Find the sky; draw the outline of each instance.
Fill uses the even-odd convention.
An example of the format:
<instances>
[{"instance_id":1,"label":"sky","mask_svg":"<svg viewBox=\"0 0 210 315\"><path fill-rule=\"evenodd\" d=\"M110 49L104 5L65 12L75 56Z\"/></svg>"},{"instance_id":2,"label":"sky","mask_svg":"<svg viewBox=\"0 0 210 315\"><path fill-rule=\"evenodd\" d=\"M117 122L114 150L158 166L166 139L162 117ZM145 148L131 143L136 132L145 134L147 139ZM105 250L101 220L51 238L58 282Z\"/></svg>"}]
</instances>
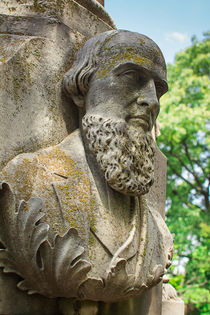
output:
<instances>
[{"instance_id":1,"label":"sky","mask_svg":"<svg viewBox=\"0 0 210 315\"><path fill-rule=\"evenodd\" d=\"M206 31L210 31L210 0L105 0L105 8L114 21L118 29L124 29L137 32L146 35L155 41L161 49L165 57L167 63L174 63L174 58L176 53L190 46L192 36L195 35L199 39L203 38L202 34Z\"/></svg>"}]
</instances>

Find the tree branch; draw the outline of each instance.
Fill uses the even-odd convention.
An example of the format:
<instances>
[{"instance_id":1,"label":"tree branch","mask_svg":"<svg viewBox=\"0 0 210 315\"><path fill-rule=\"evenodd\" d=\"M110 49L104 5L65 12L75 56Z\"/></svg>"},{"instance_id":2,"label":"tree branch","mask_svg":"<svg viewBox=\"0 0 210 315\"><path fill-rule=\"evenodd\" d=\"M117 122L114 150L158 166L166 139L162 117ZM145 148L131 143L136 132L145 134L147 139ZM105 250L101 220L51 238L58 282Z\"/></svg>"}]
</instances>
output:
<instances>
[{"instance_id":1,"label":"tree branch","mask_svg":"<svg viewBox=\"0 0 210 315\"><path fill-rule=\"evenodd\" d=\"M202 171L205 177L209 176L208 175L200 162L201 161L195 160L197 159L192 159L193 163L197 164Z\"/></svg>"},{"instance_id":2,"label":"tree branch","mask_svg":"<svg viewBox=\"0 0 210 315\"><path fill-rule=\"evenodd\" d=\"M182 198L183 197L178 194L178 191L174 189L173 188L172 192L177 195L179 195L179 197L180 200L188 207L194 210L195 208L195 207L201 210L202 211L204 210L199 206L198 205L194 205L194 204L187 201Z\"/></svg>"},{"instance_id":3,"label":"tree branch","mask_svg":"<svg viewBox=\"0 0 210 315\"><path fill-rule=\"evenodd\" d=\"M208 194L209 190L209 186L208 184L207 190L204 195L205 204L206 208L206 212L210 211L209 210L209 192Z\"/></svg>"},{"instance_id":4,"label":"tree branch","mask_svg":"<svg viewBox=\"0 0 210 315\"><path fill-rule=\"evenodd\" d=\"M184 140L180 143L182 143L187 157L194 172L194 168L191 157L190 156L188 148L186 144L185 139L182 139Z\"/></svg>"},{"instance_id":5,"label":"tree branch","mask_svg":"<svg viewBox=\"0 0 210 315\"><path fill-rule=\"evenodd\" d=\"M193 170L193 174L196 179L197 177L198 182L199 180L196 173L194 169L194 167L193 163L196 163L201 169L205 177L206 174L205 171L202 166L200 162L198 160L194 159L192 159L189 152L188 147L185 141L185 138L182 142L182 143L184 147L185 152L188 159ZM201 184L202 186L202 183Z\"/></svg>"},{"instance_id":6,"label":"tree branch","mask_svg":"<svg viewBox=\"0 0 210 315\"><path fill-rule=\"evenodd\" d=\"M174 169L171 165L169 161L168 160L168 164L174 173L179 177L193 188L193 189L198 190L198 187L196 186L186 179L180 174L175 170L177 169Z\"/></svg>"},{"instance_id":7,"label":"tree branch","mask_svg":"<svg viewBox=\"0 0 210 315\"><path fill-rule=\"evenodd\" d=\"M198 190L202 191L204 193L206 192L202 190L204 189L203 188L202 184L199 179L192 166L192 170L193 169L192 171L182 160L179 156L171 151L170 150L171 155L177 158L182 166L191 174L195 177L194 178L198 185L201 189ZM190 160L189 161L191 166L192 161ZM197 191L198 188L196 188ZM181 175L180 176L181 178Z\"/></svg>"}]
</instances>

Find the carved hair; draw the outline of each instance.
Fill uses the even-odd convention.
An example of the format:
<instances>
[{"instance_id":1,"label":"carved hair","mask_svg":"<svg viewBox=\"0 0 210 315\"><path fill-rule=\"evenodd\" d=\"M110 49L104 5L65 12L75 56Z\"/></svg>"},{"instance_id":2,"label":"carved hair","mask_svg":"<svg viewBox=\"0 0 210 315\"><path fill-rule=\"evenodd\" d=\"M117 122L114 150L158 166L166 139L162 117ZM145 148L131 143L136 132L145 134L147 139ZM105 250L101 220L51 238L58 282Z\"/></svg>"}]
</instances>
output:
<instances>
[{"instance_id":1,"label":"carved hair","mask_svg":"<svg viewBox=\"0 0 210 315\"><path fill-rule=\"evenodd\" d=\"M99 58L101 50L104 46L107 41L120 31L112 30L114 31L109 31L98 35L92 38L86 42L84 46L80 49L77 55L77 58L72 67L66 74L64 78L64 89L71 97L74 100L75 104L81 107L84 106L84 97L89 89L89 85L90 79L93 73L95 73L98 67L99 63Z\"/></svg>"}]
</instances>

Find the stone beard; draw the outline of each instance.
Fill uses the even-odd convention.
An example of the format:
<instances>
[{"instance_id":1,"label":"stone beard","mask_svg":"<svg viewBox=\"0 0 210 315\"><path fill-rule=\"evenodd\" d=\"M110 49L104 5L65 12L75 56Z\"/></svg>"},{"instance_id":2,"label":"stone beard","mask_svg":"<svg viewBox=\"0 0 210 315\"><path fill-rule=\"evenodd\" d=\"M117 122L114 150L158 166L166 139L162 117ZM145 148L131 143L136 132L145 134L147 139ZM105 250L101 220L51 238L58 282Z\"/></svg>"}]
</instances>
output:
<instances>
[{"instance_id":1,"label":"stone beard","mask_svg":"<svg viewBox=\"0 0 210 315\"><path fill-rule=\"evenodd\" d=\"M111 187L121 193L132 195L142 195L148 193L149 189L152 185L154 181L154 152L155 144L150 132L145 132L130 125L123 120L116 120L111 118L105 119L98 115L90 115L86 114L83 118L82 123L83 129L86 135L91 152L95 155L97 161L104 174L106 180Z\"/></svg>"}]
</instances>

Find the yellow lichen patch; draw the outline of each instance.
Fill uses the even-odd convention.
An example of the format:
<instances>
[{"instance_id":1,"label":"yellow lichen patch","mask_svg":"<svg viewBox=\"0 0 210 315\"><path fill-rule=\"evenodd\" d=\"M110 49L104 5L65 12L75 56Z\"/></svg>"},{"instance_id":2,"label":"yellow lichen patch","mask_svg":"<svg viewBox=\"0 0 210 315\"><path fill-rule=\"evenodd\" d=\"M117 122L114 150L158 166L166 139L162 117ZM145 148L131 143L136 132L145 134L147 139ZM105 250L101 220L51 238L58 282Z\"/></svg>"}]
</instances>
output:
<instances>
[{"instance_id":1,"label":"yellow lichen patch","mask_svg":"<svg viewBox=\"0 0 210 315\"><path fill-rule=\"evenodd\" d=\"M44 193L43 191L42 196L46 201L45 202L47 219L51 223L50 225L56 226L56 230L58 230L58 226L55 221L60 220L60 225L59 232L63 233L63 227L61 223L61 218L60 211L62 211L66 224L66 229L70 227L77 228L82 238L87 240L90 224L94 229L93 208L91 198L89 178L84 173L74 160L57 147L55 147L45 154L41 154L38 156L39 168L43 172L39 172L37 182L40 182L41 187L43 184L43 179L45 179L45 185L48 186L51 192ZM56 197L52 187L52 181L54 184L57 196ZM51 208L55 209L52 215L47 211ZM58 196L61 209L59 207L57 198ZM51 183L51 186L48 184Z\"/></svg>"},{"instance_id":2,"label":"yellow lichen patch","mask_svg":"<svg viewBox=\"0 0 210 315\"><path fill-rule=\"evenodd\" d=\"M89 237L90 227L95 231L95 202L93 196L91 196L91 189L89 179L85 170L80 168L77 163L72 158L57 147L41 151L33 155L32 154L18 157L16 162L11 162L3 171L3 176L2 180L4 180L11 184L13 190L16 195L17 200L23 200L27 201L32 197L37 197L41 198L44 204L42 211L45 213L44 221L49 224L51 229L62 235L71 227L78 229L80 236L84 241L89 242Z\"/></svg>"},{"instance_id":3,"label":"yellow lichen patch","mask_svg":"<svg viewBox=\"0 0 210 315\"><path fill-rule=\"evenodd\" d=\"M0 60L1 64L2 63L6 62L7 58L6 57L2 57Z\"/></svg>"},{"instance_id":4,"label":"yellow lichen patch","mask_svg":"<svg viewBox=\"0 0 210 315\"><path fill-rule=\"evenodd\" d=\"M136 39L143 45L145 45L145 41L140 37Z\"/></svg>"},{"instance_id":5,"label":"yellow lichen patch","mask_svg":"<svg viewBox=\"0 0 210 315\"><path fill-rule=\"evenodd\" d=\"M100 78L102 78L107 77L113 68L117 66L117 65L126 61L129 61L137 64L142 66L151 67L152 63L152 61L145 57L143 57L136 53L132 50L132 47L128 47L124 50L119 52L111 57L106 59L107 60L105 64L100 67L97 73L97 77Z\"/></svg>"},{"instance_id":6,"label":"yellow lichen patch","mask_svg":"<svg viewBox=\"0 0 210 315\"><path fill-rule=\"evenodd\" d=\"M113 36L114 38L117 34L117 32L107 38L106 39L103 44L103 45L105 49L109 49L111 48L105 46L113 39Z\"/></svg>"},{"instance_id":7,"label":"yellow lichen patch","mask_svg":"<svg viewBox=\"0 0 210 315\"><path fill-rule=\"evenodd\" d=\"M4 180L11 184L14 192L15 192L16 196L17 199L26 201L30 199L33 188L33 182L36 175L37 169L36 160L27 158L24 158L19 160L15 167L12 165L10 170L10 167L9 167L2 171L2 172L4 176Z\"/></svg>"}]
</instances>

